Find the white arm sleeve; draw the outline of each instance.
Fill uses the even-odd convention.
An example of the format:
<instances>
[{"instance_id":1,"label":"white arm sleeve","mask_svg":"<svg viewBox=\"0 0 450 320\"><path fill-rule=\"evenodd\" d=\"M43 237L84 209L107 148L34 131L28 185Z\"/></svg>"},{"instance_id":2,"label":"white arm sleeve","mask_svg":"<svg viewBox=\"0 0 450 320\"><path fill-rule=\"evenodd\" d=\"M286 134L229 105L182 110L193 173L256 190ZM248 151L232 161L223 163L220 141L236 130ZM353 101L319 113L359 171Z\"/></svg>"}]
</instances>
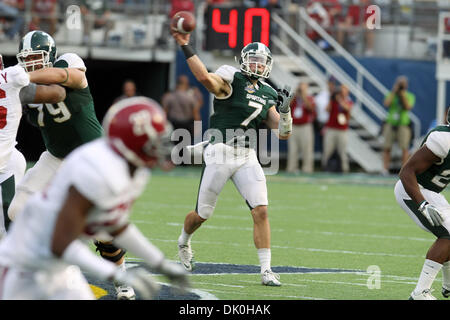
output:
<instances>
[{"instance_id":1,"label":"white arm sleeve","mask_svg":"<svg viewBox=\"0 0 450 320\"><path fill-rule=\"evenodd\" d=\"M164 260L164 255L157 247L150 243L135 225L130 224L124 231L114 238L113 242L119 247L125 249L129 251L138 257L142 258L146 263L152 267L158 267Z\"/></svg>"},{"instance_id":2,"label":"white arm sleeve","mask_svg":"<svg viewBox=\"0 0 450 320\"><path fill-rule=\"evenodd\" d=\"M111 279L115 273L118 269L116 265L113 263L97 256L85 245L79 240L73 240L67 247L64 251L61 258L68 263L74 265L78 265L82 270L90 273L99 279L104 280Z\"/></svg>"},{"instance_id":3,"label":"white arm sleeve","mask_svg":"<svg viewBox=\"0 0 450 320\"><path fill-rule=\"evenodd\" d=\"M434 131L428 136L426 141L425 144L430 151L431 151L438 157L442 159L446 158L449 152L450 148L450 132Z\"/></svg>"}]
</instances>

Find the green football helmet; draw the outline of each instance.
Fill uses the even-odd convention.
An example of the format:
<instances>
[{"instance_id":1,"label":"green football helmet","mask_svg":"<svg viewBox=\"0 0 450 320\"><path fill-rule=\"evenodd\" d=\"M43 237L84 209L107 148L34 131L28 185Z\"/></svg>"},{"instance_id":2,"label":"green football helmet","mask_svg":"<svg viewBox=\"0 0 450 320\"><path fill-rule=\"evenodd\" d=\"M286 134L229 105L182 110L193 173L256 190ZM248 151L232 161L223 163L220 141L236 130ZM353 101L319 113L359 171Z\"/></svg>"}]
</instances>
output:
<instances>
[{"instance_id":1,"label":"green football helmet","mask_svg":"<svg viewBox=\"0 0 450 320\"><path fill-rule=\"evenodd\" d=\"M264 78L268 79L272 68L273 60L272 55L268 47L262 43L258 42L254 42L247 45L243 48L241 52L241 56L239 60L240 66L240 70L249 77L253 79ZM255 65L254 66L252 71L251 65Z\"/></svg>"},{"instance_id":2,"label":"green football helmet","mask_svg":"<svg viewBox=\"0 0 450 320\"><path fill-rule=\"evenodd\" d=\"M28 72L43 68L52 67L56 59L57 51L54 39L48 34L42 31L30 31L22 39L19 46L19 52L16 56L19 64Z\"/></svg>"}]
</instances>

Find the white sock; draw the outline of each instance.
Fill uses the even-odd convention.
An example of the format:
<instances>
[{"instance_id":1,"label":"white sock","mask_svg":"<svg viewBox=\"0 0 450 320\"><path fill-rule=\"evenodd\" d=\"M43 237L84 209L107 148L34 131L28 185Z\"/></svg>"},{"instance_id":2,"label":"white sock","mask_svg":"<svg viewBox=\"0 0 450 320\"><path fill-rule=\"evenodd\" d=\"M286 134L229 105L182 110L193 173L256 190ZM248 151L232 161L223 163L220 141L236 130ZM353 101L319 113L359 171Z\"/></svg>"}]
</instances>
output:
<instances>
[{"instance_id":1,"label":"white sock","mask_svg":"<svg viewBox=\"0 0 450 320\"><path fill-rule=\"evenodd\" d=\"M178 239L178 245L185 245L189 244L193 234L189 234L185 232L184 228L183 227L181 234Z\"/></svg>"},{"instance_id":2,"label":"white sock","mask_svg":"<svg viewBox=\"0 0 450 320\"><path fill-rule=\"evenodd\" d=\"M264 273L264 271L269 270L271 269L270 264L271 266L271 249L269 248L260 248L262 249L257 249L257 252L259 259L261 267L261 273Z\"/></svg>"},{"instance_id":3,"label":"white sock","mask_svg":"<svg viewBox=\"0 0 450 320\"><path fill-rule=\"evenodd\" d=\"M450 261L448 261L444 263L442 267L443 281L443 287L448 290L450 290Z\"/></svg>"},{"instance_id":4,"label":"white sock","mask_svg":"<svg viewBox=\"0 0 450 320\"><path fill-rule=\"evenodd\" d=\"M417 295L425 290L430 289L433 282L436 276L442 267L442 264L440 264L434 261L427 259L426 259L424 263L423 268L421 273L416 287L414 291Z\"/></svg>"}]
</instances>

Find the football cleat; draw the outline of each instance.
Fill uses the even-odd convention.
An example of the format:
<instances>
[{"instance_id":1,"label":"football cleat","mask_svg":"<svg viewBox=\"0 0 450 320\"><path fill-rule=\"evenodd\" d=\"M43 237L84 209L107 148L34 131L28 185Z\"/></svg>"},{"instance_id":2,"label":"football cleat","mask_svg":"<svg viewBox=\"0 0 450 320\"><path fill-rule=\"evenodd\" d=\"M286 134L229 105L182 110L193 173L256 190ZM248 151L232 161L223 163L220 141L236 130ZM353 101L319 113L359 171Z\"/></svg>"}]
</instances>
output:
<instances>
[{"instance_id":1,"label":"football cleat","mask_svg":"<svg viewBox=\"0 0 450 320\"><path fill-rule=\"evenodd\" d=\"M115 286L116 292L116 296L117 300L135 300L136 298L135 292L133 288L129 286L123 285L121 286Z\"/></svg>"},{"instance_id":2,"label":"football cleat","mask_svg":"<svg viewBox=\"0 0 450 320\"><path fill-rule=\"evenodd\" d=\"M450 290L444 287L442 287L442 289L441 294L442 292L443 297L448 298L450 297Z\"/></svg>"},{"instance_id":3,"label":"football cleat","mask_svg":"<svg viewBox=\"0 0 450 320\"><path fill-rule=\"evenodd\" d=\"M181 262L181 263L185 269L186 270L190 272L194 269L194 265L193 254L190 244L186 244L188 245L178 245L179 249L178 256Z\"/></svg>"},{"instance_id":4,"label":"football cleat","mask_svg":"<svg viewBox=\"0 0 450 320\"><path fill-rule=\"evenodd\" d=\"M268 286L281 286L281 282L279 281L280 277L280 276L269 269L270 270L265 270L261 275L262 280L262 284Z\"/></svg>"},{"instance_id":5,"label":"football cleat","mask_svg":"<svg viewBox=\"0 0 450 320\"><path fill-rule=\"evenodd\" d=\"M409 300L438 300L431 294L431 290L429 289L425 289L427 290L424 290L420 293L415 293L415 291L412 292L409 298Z\"/></svg>"}]
</instances>

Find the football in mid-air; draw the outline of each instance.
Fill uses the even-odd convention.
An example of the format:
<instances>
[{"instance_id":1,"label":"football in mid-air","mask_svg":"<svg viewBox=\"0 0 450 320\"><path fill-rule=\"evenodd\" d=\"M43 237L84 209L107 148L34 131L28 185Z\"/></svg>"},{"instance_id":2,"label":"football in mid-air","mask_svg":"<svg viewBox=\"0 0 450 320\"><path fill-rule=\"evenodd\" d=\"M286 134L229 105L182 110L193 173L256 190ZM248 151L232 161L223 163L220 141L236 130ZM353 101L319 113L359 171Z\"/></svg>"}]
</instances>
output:
<instances>
[{"instance_id":1,"label":"football in mid-air","mask_svg":"<svg viewBox=\"0 0 450 320\"><path fill-rule=\"evenodd\" d=\"M173 17L171 22L171 26L172 30L177 31L177 32L186 34L191 32L195 29L196 25L196 20L194 16L191 12L187 11L178 11Z\"/></svg>"}]
</instances>

